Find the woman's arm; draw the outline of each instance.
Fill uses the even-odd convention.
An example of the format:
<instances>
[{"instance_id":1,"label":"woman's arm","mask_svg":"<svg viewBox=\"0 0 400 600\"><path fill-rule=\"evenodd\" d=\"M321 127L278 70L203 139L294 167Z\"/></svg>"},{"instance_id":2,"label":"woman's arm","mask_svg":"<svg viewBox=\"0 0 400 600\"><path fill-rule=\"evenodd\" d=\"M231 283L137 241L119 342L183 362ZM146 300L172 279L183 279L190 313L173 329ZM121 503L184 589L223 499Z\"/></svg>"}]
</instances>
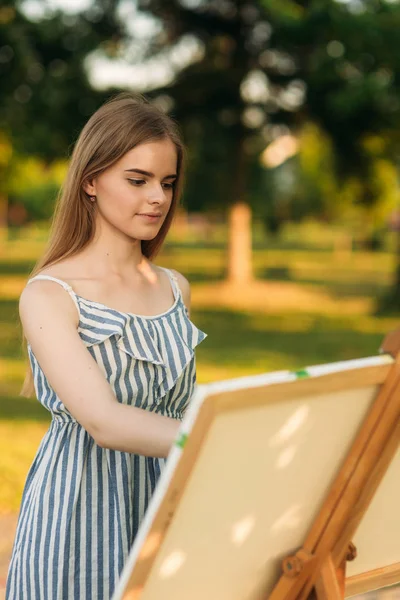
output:
<instances>
[{"instance_id":1,"label":"woman's arm","mask_svg":"<svg viewBox=\"0 0 400 600\"><path fill-rule=\"evenodd\" d=\"M178 431L181 422L174 419L148 412L140 408L119 404L111 388L97 364L82 342L77 331L78 315L76 308L68 293L60 285L45 281L38 281L27 286L21 294L19 306L20 315L25 335L46 377L57 395L72 415L88 432L100 447L155 457L167 457Z\"/></svg>"}]
</instances>

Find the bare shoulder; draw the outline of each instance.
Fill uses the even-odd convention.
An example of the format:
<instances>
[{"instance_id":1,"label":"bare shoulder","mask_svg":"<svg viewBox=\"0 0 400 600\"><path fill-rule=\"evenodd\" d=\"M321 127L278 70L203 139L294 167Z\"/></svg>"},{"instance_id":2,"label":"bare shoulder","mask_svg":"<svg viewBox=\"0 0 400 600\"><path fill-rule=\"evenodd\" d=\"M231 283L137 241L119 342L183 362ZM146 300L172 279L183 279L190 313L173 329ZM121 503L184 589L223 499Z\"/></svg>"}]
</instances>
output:
<instances>
[{"instance_id":1,"label":"bare shoulder","mask_svg":"<svg viewBox=\"0 0 400 600\"><path fill-rule=\"evenodd\" d=\"M185 305L188 309L190 308L191 296L190 284L186 277L179 272L173 269L170 269L174 274L177 278L179 287L180 287Z\"/></svg>"},{"instance_id":2,"label":"bare shoulder","mask_svg":"<svg viewBox=\"0 0 400 600\"><path fill-rule=\"evenodd\" d=\"M46 326L53 326L64 323L78 327L79 317L75 304L66 290L59 284L55 282L47 280L35 280L25 286L19 298L19 314L25 335L28 339L35 334L37 330Z\"/></svg>"}]
</instances>

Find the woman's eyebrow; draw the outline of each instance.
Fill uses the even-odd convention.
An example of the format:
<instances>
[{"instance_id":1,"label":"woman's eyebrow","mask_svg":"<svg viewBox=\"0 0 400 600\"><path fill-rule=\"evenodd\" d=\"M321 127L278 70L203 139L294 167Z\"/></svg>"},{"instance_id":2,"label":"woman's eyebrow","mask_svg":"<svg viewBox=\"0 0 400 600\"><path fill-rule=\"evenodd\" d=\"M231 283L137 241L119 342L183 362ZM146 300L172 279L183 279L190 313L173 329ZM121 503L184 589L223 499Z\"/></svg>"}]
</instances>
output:
<instances>
[{"instance_id":1,"label":"woman's eyebrow","mask_svg":"<svg viewBox=\"0 0 400 600\"><path fill-rule=\"evenodd\" d=\"M124 171L129 172L134 172L150 177L154 177L154 174L150 172L140 169L134 168L130 168L132 169L127 169ZM177 174L176 173L174 174L167 175L163 178L166 179L173 178L177 178Z\"/></svg>"}]
</instances>

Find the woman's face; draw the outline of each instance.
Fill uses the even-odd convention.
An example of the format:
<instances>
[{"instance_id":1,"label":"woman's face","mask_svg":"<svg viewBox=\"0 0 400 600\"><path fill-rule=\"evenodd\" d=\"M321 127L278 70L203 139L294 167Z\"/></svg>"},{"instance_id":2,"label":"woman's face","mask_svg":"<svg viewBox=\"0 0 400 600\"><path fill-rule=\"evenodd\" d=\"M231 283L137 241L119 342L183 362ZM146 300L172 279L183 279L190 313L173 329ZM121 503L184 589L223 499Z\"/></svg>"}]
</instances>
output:
<instances>
[{"instance_id":1,"label":"woman's face","mask_svg":"<svg viewBox=\"0 0 400 600\"><path fill-rule=\"evenodd\" d=\"M91 196L95 196L98 213L97 217L105 221L131 238L142 240L149 240L154 238L159 231L171 206L175 181L177 177L177 154L175 146L170 139L163 139L138 145L127 153L117 162L92 181L84 186L85 191Z\"/></svg>"}]
</instances>

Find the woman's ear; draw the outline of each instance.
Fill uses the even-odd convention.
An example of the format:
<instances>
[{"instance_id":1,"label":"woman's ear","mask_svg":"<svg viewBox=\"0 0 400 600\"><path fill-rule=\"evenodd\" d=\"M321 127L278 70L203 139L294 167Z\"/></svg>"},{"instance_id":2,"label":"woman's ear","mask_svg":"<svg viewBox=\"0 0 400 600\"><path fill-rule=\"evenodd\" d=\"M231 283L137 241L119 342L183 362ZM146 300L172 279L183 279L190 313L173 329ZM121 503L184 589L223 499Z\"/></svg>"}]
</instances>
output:
<instances>
[{"instance_id":1,"label":"woman's ear","mask_svg":"<svg viewBox=\"0 0 400 600\"><path fill-rule=\"evenodd\" d=\"M94 182L94 180L87 180L83 182L82 187L85 192L90 196L96 196L96 190Z\"/></svg>"}]
</instances>

